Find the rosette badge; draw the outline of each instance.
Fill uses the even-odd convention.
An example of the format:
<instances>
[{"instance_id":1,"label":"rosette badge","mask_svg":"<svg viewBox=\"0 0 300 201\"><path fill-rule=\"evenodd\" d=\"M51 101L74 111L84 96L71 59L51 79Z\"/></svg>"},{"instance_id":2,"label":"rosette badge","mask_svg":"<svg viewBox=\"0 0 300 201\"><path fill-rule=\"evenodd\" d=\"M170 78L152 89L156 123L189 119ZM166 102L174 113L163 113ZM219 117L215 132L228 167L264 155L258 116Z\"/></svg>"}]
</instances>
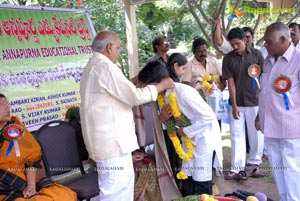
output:
<instances>
[{"instance_id":1,"label":"rosette badge","mask_svg":"<svg viewBox=\"0 0 300 201\"><path fill-rule=\"evenodd\" d=\"M18 140L20 140L24 135L24 129L20 126L16 124L7 124L2 130L2 134L5 139L9 141L10 141L10 143L6 152L6 155L9 156L13 147L15 148L16 156L18 157L20 156L20 152L18 144Z\"/></svg>"},{"instance_id":2,"label":"rosette badge","mask_svg":"<svg viewBox=\"0 0 300 201\"><path fill-rule=\"evenodd\" d=\"M252 80L252 89L254 90L256 87L257 84L258 88L260 88L259 81L258 82L258 77L259 77L261 73L261 69L259 65L255 64L251 64L248 68L248 75Z\"/></svg>"},{"instance_id":3,"label":"rosette badge","mask_svg":"<svg viewBox=\"0 0 300 201\"><path fill-rule=\"evenodd\" d=\"M284 75L281 75L275 79L273 83L273 87L274 91L278 93L283 95L284 105L285 103L286 110L289 110L289 101L292 106L295 105L291 97L290 96L289 91L292 86L292 83L289 77Z\"/></svg>"}]
</instances>

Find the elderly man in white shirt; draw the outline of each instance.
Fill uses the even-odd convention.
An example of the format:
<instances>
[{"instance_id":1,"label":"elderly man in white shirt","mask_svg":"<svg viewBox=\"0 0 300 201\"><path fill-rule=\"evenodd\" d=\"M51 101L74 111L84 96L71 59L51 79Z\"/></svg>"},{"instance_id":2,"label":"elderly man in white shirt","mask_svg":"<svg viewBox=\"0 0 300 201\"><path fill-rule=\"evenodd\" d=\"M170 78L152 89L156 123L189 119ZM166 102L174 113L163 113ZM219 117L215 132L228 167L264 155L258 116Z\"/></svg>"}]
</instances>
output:
<instances>
[{"instance_id":1,"label":"elderly man in white shirt","mask_svg":"<svg viewBox=\"0 0 300 201\"><path fill-rule=\"evenodd\" d=\"M158 93L167 89L174 87L173 81L170 78L164 79L159 83L155 85L149 85L141 89L136 88L123 74L120 68L115 64L119 55L121 48L121 42L116 33L109 31L101 31L95 37L92 44L92 48L94 52L83 72L80 84L80 92L82 104L80 111L83 136L90 158L96 162L98 174L99 185L100 191L99 196L101 201L121 200L126 201L133 200L134 188L134 173L131 152L139 148L135 132L135 128L132 111L132 106L142 104L151 101L156 101Z\"/></svg>"}]
</instances>

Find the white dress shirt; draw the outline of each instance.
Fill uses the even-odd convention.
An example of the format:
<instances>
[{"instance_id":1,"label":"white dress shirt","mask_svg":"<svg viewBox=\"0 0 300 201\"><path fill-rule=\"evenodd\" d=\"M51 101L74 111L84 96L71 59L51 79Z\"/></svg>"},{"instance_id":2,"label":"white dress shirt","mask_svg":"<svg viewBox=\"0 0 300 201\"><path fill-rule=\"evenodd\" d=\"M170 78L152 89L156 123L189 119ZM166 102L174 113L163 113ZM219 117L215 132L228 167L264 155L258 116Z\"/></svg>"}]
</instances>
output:
<instances>
[{"instance_id":1,"label":"white dress shirt","mask_svg":"<svg viewBox=\"0 0 300 201\"><path fill-rule=\"evenodd\" d=\"M120 69L104 55L96 52L89 61L83 72L80 84L80 92L82 104L80 111L81 121L84 140L90 157L95 160L102 160L111 158L125 153L129 153L138 148L137 138L135 132L135 126L133 118L132 107L134 105L139 105L151 101L155 101L157 98L157 91L155 86L149 85L143 88L137 88L125 77Z\"/></svg>"},{"instance_id":2,"label":"white dress shirt","mask_svg":"<svg viewBox=\"0 0 300 201\"><path fill-rule=\"evenodd\" d=\"M212 179L212 159L213 151L216 150L216 155L221 165L223 159L222 150L220 128L216 116L209 105L207 104L195 89L187 85L179 83L175 83L175 88L167 91L166 96L168 96L171 91L175 92L177 98L177 102L180 110L190 121L191 125L183 128L184 133L191 139L195 147L194 150L194 156L189 163L184 161L183 160L182 169L188 176L192 176L194 180L199 181L208 181Z\"/></svg>"}]
</instances>

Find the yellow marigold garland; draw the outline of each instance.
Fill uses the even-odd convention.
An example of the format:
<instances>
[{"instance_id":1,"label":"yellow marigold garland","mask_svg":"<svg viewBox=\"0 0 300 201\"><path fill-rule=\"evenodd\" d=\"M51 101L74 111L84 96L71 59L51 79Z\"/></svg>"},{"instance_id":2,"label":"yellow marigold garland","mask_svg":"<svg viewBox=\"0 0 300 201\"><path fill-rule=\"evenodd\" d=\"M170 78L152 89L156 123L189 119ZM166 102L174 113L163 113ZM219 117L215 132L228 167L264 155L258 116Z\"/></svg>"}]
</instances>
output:
<instances>
[{"instance_id":1,"label":"yellow marigold garland","mask_svg":"<svg viewBox=\"0 0 300 201\"><path fill-rule=\"evenodd\" d=\"M179 179L183 179L181 180L185 179L188 179L188 176L186 174L186 172L185 174L182 170L176 174L176 177Z\"/></svg>"},{"instance_id":2,"label":"yellow marigold garland","mask_svg":"<svg viewBox=\"0 0 300 201\"><path fill-rule=\"evenodd\" d=\"M205 75L203 79L202 86L207 89L211 89L212 87L211 83L214 82L215 84L219 84L220 82L220 78L218 74L212 74L214 75L206 74Z\"/></svg>"},{"instance_id":3,"label":"yellow marigold garland","mask_svg":"<svg viewBox=\"0 0 300 201\"><path fill-rule=\"evenodd\" d=\"M181 159L186 161L190 161L193 156L194 148L193 143L192 145L192 140L185 135L183 138L185 142L187 150L187 152L184 151L180 142L179 138L177 137L176 130L176 124L180 126L181 127L185 127L191 124L189 120L180 112L176 99L176 94L172 91L169 96L169 101L172 112L173 117L170 118L166 123L167 130L170 140L171 140L176 152ZM166 103L165 100L162 94L158 94L158 103L161 109ZM182 171L181 171L175 176L179 179L186 179L189 177Z\"/></svg>"},{"instance_id":4,"label":"yellow marigold garland","mask_svg":"<svg viewBox=\"0 0 300 201\"><path fill-rule=\"evenodd\" d=\"M221 83L220 82L220 76L218 74L215 74L213 75L212 76L213 83L214 82L217 84Z\"/></svg>"}]
</instances>

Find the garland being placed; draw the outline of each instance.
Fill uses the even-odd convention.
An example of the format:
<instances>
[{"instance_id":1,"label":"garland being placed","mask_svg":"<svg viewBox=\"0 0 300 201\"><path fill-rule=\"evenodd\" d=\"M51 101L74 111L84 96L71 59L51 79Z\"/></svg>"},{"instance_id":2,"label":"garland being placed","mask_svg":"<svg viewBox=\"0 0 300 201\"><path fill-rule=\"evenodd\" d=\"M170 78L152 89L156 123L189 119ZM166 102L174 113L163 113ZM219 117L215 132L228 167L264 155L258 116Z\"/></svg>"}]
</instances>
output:
<instances>
[{"instance_id":1,"label":"garland being placed","mask_svg":"<svg viewBox=\"0 0 300 201\"><path fill-rule=\"evenodd\" d=\"M181 159L186 161L189 162L193 156L194 148L192 141L188 136L184 135L183 138L185 142L187 150L187 152L184 151L181 144L179 139L176 133L176 124L180 127L185 127L191 125L190 121L180 112L176 99L176 94L172 91L169 96L169 101L173 116L168 120L167 119L166 124L168 135L170 139L171 140L176 152ZM157 101L158 100L159 107L161 108L166 104L164 96L160 94L159 93ZM175 176L179 179L187 179L188 177L182 170Z\"/></svg>"}]
</instances>

